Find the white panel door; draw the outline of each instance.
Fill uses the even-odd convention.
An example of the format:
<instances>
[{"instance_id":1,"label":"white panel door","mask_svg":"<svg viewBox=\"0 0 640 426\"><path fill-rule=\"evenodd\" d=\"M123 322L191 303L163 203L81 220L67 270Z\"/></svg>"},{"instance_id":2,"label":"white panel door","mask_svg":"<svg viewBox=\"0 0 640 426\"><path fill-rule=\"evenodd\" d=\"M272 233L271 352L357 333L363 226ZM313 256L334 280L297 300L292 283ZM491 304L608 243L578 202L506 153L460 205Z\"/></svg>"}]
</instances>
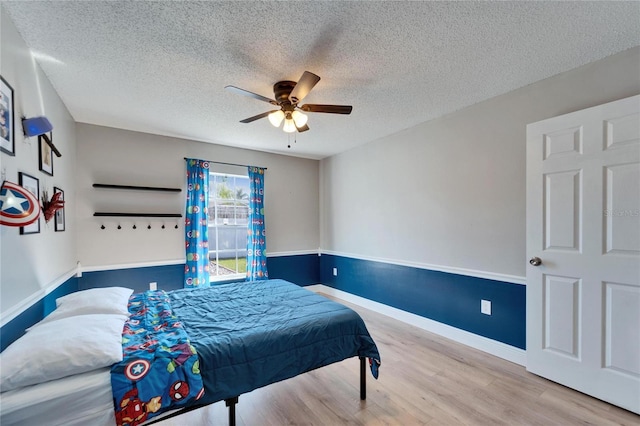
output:
<instances>
[{"instance_id":1,"label":"white panel door","mask_svg":"<svg viewBox=\"0 0 640 426\"><path fill-rule=\"evenodd\" d=\"M530 260L527 269L527 369L531 372L640 414L640 95L527 125L527 255Z\"/></svg>"}]
</instances>

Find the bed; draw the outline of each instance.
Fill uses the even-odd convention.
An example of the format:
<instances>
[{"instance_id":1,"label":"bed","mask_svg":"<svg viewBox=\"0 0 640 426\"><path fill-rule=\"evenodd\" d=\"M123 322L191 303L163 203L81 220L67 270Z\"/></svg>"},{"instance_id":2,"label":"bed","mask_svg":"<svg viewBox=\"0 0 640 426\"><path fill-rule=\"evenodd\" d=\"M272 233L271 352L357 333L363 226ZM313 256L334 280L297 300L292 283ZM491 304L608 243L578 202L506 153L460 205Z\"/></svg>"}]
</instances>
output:
<instances>
[{"instance_id":1,"label":"bed","mask_svg":"<svg viewBox=\"0 0 640 426\"><path fill-rule=\"evenodd\" d=\"M1 410L0 425L50 425L54 424L70 426L110 426L115 425L113 400L110 381L110 367L106 367L75 375L30 386L21 387L1 394Z\"/></svg>"},{"instance_id":2,"label":"bed","mask_svg":"<svg viewBox=\"0 0 640 426\"><path fill-rule=\"evenodd\" d=\"M367 357L373 376L377 377L381 357L361 318L351 309L281 279L256 282L221 285L205 289L148 292L131 296L122 329L129 331L121 343L124 357L111 363L111 388L115 417L123 424L148 423L168 415L162 412L168 409L171 416L223 400L229 407L229 423L235 423L235 406L241 394L350 357L360 357L361 399L365 399L365 366ZM133 363L141 351L151 355L147 359L170 358L162 361L163 369L170 365L172 376L166 379L167 390L162 394L162 408L130 422L122 422L122 405L132 400L130 390L120 388L113 371L136 373ZM5 377L3 367L2 376L2 424L30 424L28 420L16 422L5 413L5 401L28 388L52 385L43 382L70 379L62 377L46 380L38 376L25 386L5 392L5 382L15 383ZM171 339L180 337L176 330L184 330L188 339L180 360L164 353L157 355L155 349L179 346L153 334L159 329L168 332ZM125 338L145 334L138 331L141 309L153 329L142 345ZM55 318L46 324L34 326L24 337L43 330L69 318ZM140 383L131 380L138 401L146 401ZM29 401L18 401L14 412L28 413ZM104 398L78 415L83 415L104 406ZM179 404L173 404L175 391L170 387L184 382L190 384L176 386L180 397ZM114 327L121 321L122 312L103 314L117 318ZM136 346L132 357L127 355L126 346ZM96 315L83 313L83 324ZM115 423L112 411L110 420L91 424ZM1 356L0 362L4 362L11 345ZM182 376L177 382L174 375L188 373L190 377ZM157 305L158 311L150 314L149 307ZM59 424L74 424L68 418ZM93 289L81 293L105 290ZM76 374L87 374L90 370Z\"/></svg>"}]
</instances>

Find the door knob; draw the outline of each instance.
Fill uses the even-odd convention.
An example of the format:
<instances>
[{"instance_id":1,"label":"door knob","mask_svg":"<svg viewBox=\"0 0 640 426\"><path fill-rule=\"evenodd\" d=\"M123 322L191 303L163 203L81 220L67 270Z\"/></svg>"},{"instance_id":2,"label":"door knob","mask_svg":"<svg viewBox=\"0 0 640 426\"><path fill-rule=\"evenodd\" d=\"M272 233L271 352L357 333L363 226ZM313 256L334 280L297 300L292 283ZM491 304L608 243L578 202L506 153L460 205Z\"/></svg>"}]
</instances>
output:
<instances>
[{"instance_id":1,"label":"door knob","mask_svg":"<svg viewBox=\"0 0 640 426\"><path fill-rule=\"evenodd\" d=\"M534 266L538 266L542 264L542 260L538 257L532 257L529 261L530 264Z\"/></svg>"}]
</instances>

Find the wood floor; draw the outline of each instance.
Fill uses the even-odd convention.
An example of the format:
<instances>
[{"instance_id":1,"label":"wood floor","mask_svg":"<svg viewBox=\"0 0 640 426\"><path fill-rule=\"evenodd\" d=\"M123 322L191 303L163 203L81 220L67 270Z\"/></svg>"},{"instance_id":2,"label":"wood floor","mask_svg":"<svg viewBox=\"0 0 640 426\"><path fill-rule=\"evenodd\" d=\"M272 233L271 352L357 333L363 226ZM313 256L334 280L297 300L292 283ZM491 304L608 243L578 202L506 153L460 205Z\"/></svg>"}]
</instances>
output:
<instances>
[{"instance_id":1,"label":"wood floor","mask_svg":"<svg viewBox=\"0 0 640 426\"><path fill-rule=\"evenodd\" d=\"M240 396L237 408L237 424L250 426L313 425L640 425L640 416L528 373L523 367L449 340L375 312L338 300L357 311L362 317L378 346L382 360L379 380L374 380L368 371L366 401L359 401L359 360L352 358ZM226 425L228 413L223 401L157 424L162 426L185 425Z\"/></svg>"}]
</instances>

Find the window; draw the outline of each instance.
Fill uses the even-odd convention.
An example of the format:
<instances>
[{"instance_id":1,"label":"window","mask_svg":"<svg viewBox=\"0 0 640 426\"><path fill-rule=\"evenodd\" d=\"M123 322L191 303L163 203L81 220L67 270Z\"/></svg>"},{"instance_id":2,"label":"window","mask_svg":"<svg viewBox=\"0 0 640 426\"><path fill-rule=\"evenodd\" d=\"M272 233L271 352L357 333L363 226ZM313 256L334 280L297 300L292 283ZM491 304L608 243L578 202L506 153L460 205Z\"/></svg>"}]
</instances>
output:
<instances>
[{"instance_id":1,"label":"window","mask_svg":"<svg viewBox=\"0 0 640 426\"><path fill-rule=\"evenodd\" d=\"M247 238L249 203L249 180L247 176L232 175L210 172L209 193L209 241L210 275L212 281L240 278L246 276Z\"/></svg>"}]
</instances>

